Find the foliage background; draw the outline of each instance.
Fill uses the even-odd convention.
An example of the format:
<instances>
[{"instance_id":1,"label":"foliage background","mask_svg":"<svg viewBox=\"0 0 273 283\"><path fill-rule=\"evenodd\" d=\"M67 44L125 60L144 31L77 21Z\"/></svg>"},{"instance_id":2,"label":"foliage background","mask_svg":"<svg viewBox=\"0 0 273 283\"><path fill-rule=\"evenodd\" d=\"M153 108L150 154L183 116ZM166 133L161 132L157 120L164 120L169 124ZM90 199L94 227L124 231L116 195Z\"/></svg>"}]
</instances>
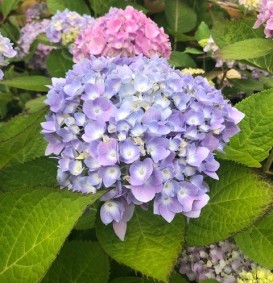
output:
<instances>
[{"instance_id":1,"label":"foliage background","mask_svg":"<svg viewBox=\"0 0 273 283\"><path fill-rule=\"evenodd\" d=\"M59 47L51 52L47 59L46 70L30 70L27 64L39 42L46 42L44 37L38 38L31 48L32 53L23 60L15 59L5 70L5 78L0 84L0 188L0 282L96 282L127 283L170 282L174 283L187 282L187 279L177 273L176 260L186 246L202 246L232 237L247 256L266 268L273 269L273 224L271 170L273 155L271 150L273 145L273 41L264 37L263 28L252 29L257 13L248 11L243 7L217 1L164 0L146 1L98 0L46 0L50 15L65 8L97 17L106 13L111 6L124 8L129 4L146 13L171 36L173 51L169 63L178 68L201 68L205 70L204 76L215 84L246 116L240 124L241 132L233 138L225 149L227 154L218 156L221 165L219 181L209 181L211 202L202 210L201 217L188 222L180 215L170 224L148 211L137 209L129 225L125 241L120 241L114 234L111 227L103 225L97 216L98 199L103 192L93 195L83 195L59 189L56 180L56 160L44 157L46 143L40 133L40 125L47 110L43 102L51 76L62 77L72 66L71 56L65 47ZM15 42L19 39L19 28L24 25L24 10L34 1L4 0L0 6L2 15L0 32ZM215 59L204 51L200 44L211 35L220 49L216 54L225 60L234 60L266 71L258 80L250 78L250 72L234 66L235 70L245 74L243 78L229 78L227 64L215 69Z\"/></svg>"}]
</instances>

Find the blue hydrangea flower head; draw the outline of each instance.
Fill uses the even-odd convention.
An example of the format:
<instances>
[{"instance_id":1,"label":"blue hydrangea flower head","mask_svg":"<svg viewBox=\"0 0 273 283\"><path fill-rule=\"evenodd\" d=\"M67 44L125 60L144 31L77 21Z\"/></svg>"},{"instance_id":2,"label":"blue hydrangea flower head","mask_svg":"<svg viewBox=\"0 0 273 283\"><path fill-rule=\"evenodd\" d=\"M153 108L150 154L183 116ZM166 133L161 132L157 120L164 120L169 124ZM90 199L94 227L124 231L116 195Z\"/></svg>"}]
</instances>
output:
<instances>
[{"instance_id":1,"label":"blue hydrangea flower head","mask_svg":"<svg viewBox=\"0 0 273 283\"><path fill-rule=\"evenodd\" d=\"M190 218L199 217L201 209L209 202L208 185L204 182L205 177L219 179L216 172L220 165L215 159L213 151L223 151L224 146L239 129L236 124L243 118L243 114L234 108L223 97L220 91L209 85L203 77L194 78L170 67L166 59L157 57L149 58L139 56L131 58L108 58L104 57L85 59L74 65L73 69L67 73L66 78L53 79L46 101L50 108L50 112L46 117L46 122L42 123L43 133L48 143L46 155L54 154L59 159L58 180L62 187L85 193L94 192L104 187L108 191L101 199L106 202L101 209L101 219L106 224L113 222L113 227L120 238L124 238L127 222L132 215L135 205L147 206L148 203L153 202L154 213L162 216L166 221L171 222L177 213L181 213Z\"/></svg>"},{"instance_id":2,"label":"blue hydrangea flower head","mask_svg":"<svg viewBox=\"0 0 273 283\"><path fill-rule=\"evenodd\" d=\"M63 45L68 45L74 42L79 34L88 26L92 25L95 19L90 16L86 15L81 15L74 11L69 11L67 8L63 11L59 11L52 17L48 26L47 25L46 34L49 40L54 43L60 43Z\"/></svg>"}]
</instances>

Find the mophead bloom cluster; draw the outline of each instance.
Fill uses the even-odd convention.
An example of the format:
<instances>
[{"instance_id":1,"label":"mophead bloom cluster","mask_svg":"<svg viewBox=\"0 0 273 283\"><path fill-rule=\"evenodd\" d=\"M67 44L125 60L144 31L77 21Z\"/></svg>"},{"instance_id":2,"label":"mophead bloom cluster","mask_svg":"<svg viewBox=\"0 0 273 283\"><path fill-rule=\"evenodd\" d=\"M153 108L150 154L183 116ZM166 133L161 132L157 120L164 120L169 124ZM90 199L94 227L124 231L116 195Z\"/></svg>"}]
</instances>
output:
<instances>
[{"instance_id":1,"label":"mophead bloom cluster","mask_svg":"<svg viewBox=\"0 0 273 283\"><path fill-rule=\"evenodd\" d=\"M25 13L27 23L40 20L43 18L45 18L48 14L49 12L46 3L40 2L42 3L36 3L28 8Z\"/></svg>"},{"instance_id":2,"label":"mophead bloom cluster","mask_svg":"<svg viewBox=\"0 0 273 283\"><path fill-rule=\"evenodd\" d=\"M7 66L8 64L6 58L11 58L15 56L16 56L17 52L13 49L13 45L8 38L4 37L0 32L0 67ZM3 71L0 68L0 80L2 80L4 75Z\"/></svg>"},{"instance_id":3,"label":"mophead bloom cluster","mask_svg":"<svg viewBox=\"0 0 273 283\"><path fill-rule=\"evenodd\" d=\"M78 35L87 27L92 25L95 19L90 16L86 15L81 15L76 12L66 9L63 11L58 11L51 19L46 29L46 35L50 42L56 43L60 43L63 45L68 45L74 42Z\"/></svg>"},{"instance_id":4,"label":"mophead bloom cluster","mask_svg":"<svg viewBox=\"0 0 273 283\"><path fill-rule=\"evenodd\" d=\"M164 33L164 29L157 26L151 19L147 17L141 12L136 10L132 7L128 6L125 10L114 8L110 9L109 13L104 16L97 19L93 25L91 25L82 32L77 39L73 47L73 58L76 63L83 58L88 58L92 55L99 56L107 56L111 57L120 55L122 56L129 57L142 54L147 57L150 57L156 54L163 57L169 58L171 51L171 47L168 35Z\"/></svg>"},{"instance_id":5,"label":"mophead bloom cluster","mask_svg":"<svg viewBox=\"0 0 273 283\"><path fill-rule=\"evenodd\" d=\"M273 1L269 0L262 0L262 1L259 13L257 17L257 21L255 23L254 28L257 28L263 24L264 24L264 32L267 38L269 38L273 36Z\"/></svg>"},{"instance_id":6,"label":"mophead bloom cluster","mask_svg":"<svg viewBox=\"0 0 273 283\"><path fill-rule=\"evenodd\" d=\"M17 43L18 45L18 55L21 59L22 58L26 56L30 53L32 45L37 39L39 35L45 33L46 29L50 22L50 20L46 19L44 19L40 21L31 21L26 24L20 31L20 37ZM44 44L40 43L39 43L28 65L32 68L39 68L37 69L45 68L45 63L47 55L48 55L53 48L52 46L48 46Z\"/></svg>"},{"instance_id":7,"label":"mophead bloom cluster","mask_svg":"<svg viewBox=\"0 0 273 283\"><path fill-rule=\"evenodd\" d=\"M42 123L44 136L48 143L46 155L54 154L59 159L58 180L61 186L85 193L94 192L105 187L108 192L101 198L105 202L101 209L101 220L106 224L113 222L116 233L123 239L126 228L126 222L130 219L135 205L145 206L152 201L154 213L160 215L170 223L177 213L182 213L190 218L198 217L201 209L209 202L208 187L204 180L205 176L218 179L216 172L220 165L215 159L213 151L222 151L225 144L239 130L236 124L243 118L243 114L231 106L223 97L220 91L209 85L203 77L194 78L170 67L166 59L155 56L150 58L140 55L132 58L120 57L111 58L102 57L85 59L74 65L73 69L67 73L66 78L53 79L46 102L50 108L50 112L46 117L46 122Z\"/></svg>"},{"instance_id":8,"label":"mophead bloom cluster","mask_svg":"<svg viewBox=\"0 0 273 283\"><path fill-rule=\"evenodd\" d=\"M191 247L184 250L180 259L179 258L180 269L180 273L186 275L190 281L194 281L199 282L208 279L214 279L222 283L241 283L245 282L252 283L257 282L262 283L273 282L273 274L271 271L261 267L245 256L239 248L232 242L226 239L225 241L203 247Z\"/></svg>"}]
</instances>

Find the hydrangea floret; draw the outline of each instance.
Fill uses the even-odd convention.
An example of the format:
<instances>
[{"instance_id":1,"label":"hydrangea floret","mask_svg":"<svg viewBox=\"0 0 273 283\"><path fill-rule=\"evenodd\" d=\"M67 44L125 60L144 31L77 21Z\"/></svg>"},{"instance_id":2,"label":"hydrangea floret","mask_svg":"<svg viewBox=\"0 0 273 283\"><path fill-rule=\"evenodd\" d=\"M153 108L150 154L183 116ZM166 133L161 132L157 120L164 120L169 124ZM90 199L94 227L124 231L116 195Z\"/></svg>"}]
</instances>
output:
<instances>
[{"instance_id":1,"label":"hydrangea floret","mask_svg":"<svg viewBox=\"0 0 273 283\"><path fill-rule=\"evenodd\" d=\"M50 22L46 30L46 34L49 41L55 43L59 43L66 46L74 42L78 36L82 31L84 29L90 26L94 23L95 19L90 16L86 15L81 15L76 12L66 9L63 11L59 11L52 17Z\"/></svg>"},{"instance_id":2,"label":"hydrangea floret","mask_svg":"<svg viewBox=\"0 0 273 283\"><path fill-rule=\"evenodd\" d=\"M8 65L8 60L7 62L6 58L11 58L15 56L16 56L17 52L13 49L13 43L11 43L9 39L5 37L0 33L0 68L6 66ZM2 80L4 75L3 71L0 69L0 80Z\"/></svg>"},{"instance_id":3,"label":"hydrangea floret","mask_svg":"<svg viewBox=\"0 0 273 283\"><path fill-rule=\"evenodd\" d=\"M257 17L257 20L254 25L254 28L258 28L259 27L263 24L265 26L264 28L264 32L267 38L269 38L273 36L273 1L271 0L262 0L262 1L259 13Z\"/></svg>"},{"instance_id":4,"label":"hydrangea floret","mask_svg":"<svg viewBox=\"0 0 273 283\"><path fill-rule=\"evenodd\" d=\"M94 24L84 30L77 39L73 48L73 57L75 62L77 62L83 58L90 58L90 55L99 56L107 56L111 57L119 55L129 57L142 54L147 57L150 57L156 54L163 57L169 58L171 51L171 47L168 35L164 33L164 29L159 27L149 18L145 16L142 12L138 11L129 5L125 10L113 8L104 16L97 19Z\"/></svg>"},{"instance_id":5,"label":"hydrangea floret","mask_svg":"<svg viewBox=\"0 0 273 283\"><path fill-rule=\"evenodd\" d=\"M251 281L242 281L251 276L251 279L259 267L254 262L247 258L233 242L226 239L225 241L203 247L190 247L183 251L182 255L179 261L180 267L180 273L186 275L190 281L197 281L197 282L208 279L214 279L222 283L253 282ZM237 280L241 277L241 281ZM268 283L272 281L264 281Z\"/></svg>"},{"instance_id":6,"label":"hydrangea floret","mask_svg":"<svg viewBox=\"0 0 273 283\"><path fill-rule=\"evenodd\" d=\"M221 151L232 136L239 131L237 125L244 115L229 104L223 97L220 91L209 85L205 78L182 75L180 71L172 69L166 59L155 56L151 58L140 56L130 58L122 57L110 58L93 56L89 59L85 59L74 65L73 70L68 72L66 78L53 78L46 102L50 108L50 112L46 117L46 122L42 123L44 136L48 143L46 155L54 154L59 160L57 177L61 187L85 193L95 193L98 189L105 188L109 191L101 199L105 201L100 210L102 222L106 224L113 222L114 230L122 240L125 234L127 221L131 218L135 205L146 207L149 202L153 203L154 213L162 216L166 221L171 222L176 213L182 213L190 218L198 217L202 208L206 205L209 199L208 193L209 189L204 180L205 176L218 179L216 172L219 166L212 153L216 150Z\"/></svg>"}]
</instances>

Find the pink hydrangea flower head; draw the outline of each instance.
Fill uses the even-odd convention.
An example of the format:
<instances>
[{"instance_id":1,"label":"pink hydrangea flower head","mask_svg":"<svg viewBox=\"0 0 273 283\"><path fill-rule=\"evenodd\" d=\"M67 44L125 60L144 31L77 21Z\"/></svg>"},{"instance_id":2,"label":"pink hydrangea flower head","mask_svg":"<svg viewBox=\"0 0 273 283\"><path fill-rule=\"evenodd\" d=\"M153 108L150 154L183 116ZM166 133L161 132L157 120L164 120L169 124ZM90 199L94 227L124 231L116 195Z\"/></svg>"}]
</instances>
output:
<instances>
[{"instance_id":1,"label":"pink hydrangea flower head","mask_svg":"<svg viewBox=\"0 0 273 283\"><path fill-rule=\"evenodd\" d=\"M273 36L273 1L269 0L262 0L261 7L259 13L257 17L257 20L254 25L254 28L257 28L263 24L265 25L265 27L264 32L267 38L269 38Z\"/></svg>"},{"instance_id":2,"label":"pink hydrangea flower head","mask_svg":"<svg viewBox=\"0 0 273 283\"><path fill-rule=\"evenodd\" d=\"M147 57L150 57L156 54L163 57L169 58L171 51L171 47L168 35L165 33L163 28L159 28L152 20L148 18L141 12L128 5L125 10L115 8L111 8L109 12L104 16L97 19L94 24L86 28L78 37L73 47L73 57L75 62L79 61L83 58L90 58L90 55L113 57L119 55L126 57L129 57L141 54Z\"/></svg>"}]
</instances>

